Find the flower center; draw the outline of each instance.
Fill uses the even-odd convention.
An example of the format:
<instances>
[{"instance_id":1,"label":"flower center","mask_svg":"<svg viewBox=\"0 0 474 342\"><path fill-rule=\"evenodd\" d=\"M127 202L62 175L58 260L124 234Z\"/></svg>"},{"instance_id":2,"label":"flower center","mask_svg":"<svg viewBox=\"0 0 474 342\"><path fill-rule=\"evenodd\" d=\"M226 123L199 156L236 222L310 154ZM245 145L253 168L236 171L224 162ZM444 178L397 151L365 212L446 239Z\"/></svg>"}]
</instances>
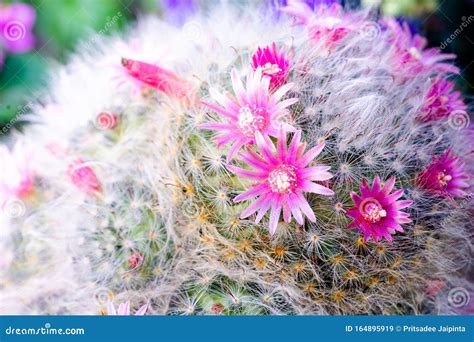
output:
<instances>
[{"instance_id":1,"label":"flower center","mask_svg":"<svg viewBox=\"0 0 474 342\"><path fill-rule=\"evenodd\" d=\"M422 56L421 55L420 51L416 48L414 47L412 47L408 49L408 51L412 57L413 57L417 60L420 60Z\"/></svg>"},{"instance_id":2,"label":"flower center","mask_svg":"<svg viewBox=\"0 0 474 342\"><path fill-rule=\"evenodd\" d=\"M368 198L363 201L360 206L360 211L364 219L368 222L372 223L376 223L380 222L381 219L387 216L387 213L376 199L372 198Z\"/></svg>"},{"instance_id":3,"label":"flower center","mask_svg":"<svg viewBox=\"0 0 474 342\"><path fill-rule=\"evenodd\" d=\"M448 102L449 100L450 99L446 96L439 96L438 99L441 104L444 104Z\"/></svg>"},{"instance_id":4,"label":"flower center","mask_svg":"<svg viewBox=\"0 0 474 342\"><path fill-rule=\"evenodd\" d=\"M267 75L272 75L281 72L282 70L279 66L278 64L272 64L269 62L268 62L263 66L262 67L262 72Z\"/></svg>"},{"instance_id":5,"label":"flower center","mask_svg":"<svg viewBox=\"0 0 474 342\"><path fill-rule=\"evenodd\" d=\"M448 174L447 176L444 172L440 172L437 174L438 184L441 186L439 187L443 187L443 188L447 186L448 182L452 180L452 176Z\"/></svg>"},{"instance_id":6,"label":"flower center","mask_svg":"<svg viewBox=\"0 0 474 342\"><path fill-rule=\"evenodd\" d=\"M246 106L241 107L238 113L238 125L243 135L252 138L254 137L256 131L261 131L266 128L266 119L267 113L264 109L254 106L253 110L248 105L244 105Z\"/></svg>"},{"instance_id":7,"label":"flower center","mask_svg":"<svg viewBox=\"0 0 474 342\"><path fill-rule=\"evenodd\" d=\"M297 187L296 169L294 166L288 165L283 164L275 169L269 173L268 180L269 185L273 193L291 193Z\"/></svg>"}]
</instances>

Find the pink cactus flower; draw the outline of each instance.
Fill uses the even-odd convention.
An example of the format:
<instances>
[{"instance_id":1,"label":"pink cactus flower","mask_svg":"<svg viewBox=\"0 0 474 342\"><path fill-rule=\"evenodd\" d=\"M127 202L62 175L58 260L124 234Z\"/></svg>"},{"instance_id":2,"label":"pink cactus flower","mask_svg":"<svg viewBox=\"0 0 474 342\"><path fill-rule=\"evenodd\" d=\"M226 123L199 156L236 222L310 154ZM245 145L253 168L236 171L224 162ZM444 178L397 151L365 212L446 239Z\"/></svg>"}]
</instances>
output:
<instances>
[{"instance_id":1,"label":"pink cactus flower","mask_svg":"<svg viewBox=\"0 0 474 342\"><path fill-rule=\"evenodd\" d=\"M432 162L418 175L418 183L422 188L440 196L452 198L453 197L462 197L466 196L466 192L463 190L469 187L467 181L469 177L464 170L464 162L460 161L459 157L454 156L450 147L440 157L433 157Z\"/></svg>"},{"instance_id":2,"label":"pink cactus flower","mask_svg":"<svg viewBox=\"0 0 474 342\"><path fill-rule=\"evenodd\" d=\"M34 183L34 173L31 166L31 154L24 143L18 142L11 151L6 146L0 145L0 163L2 170L0 173L0 204L12 198L23 198L28 196L32 192Z\"/></svg>"},{"instance_id":3,"label":"pink cactus flower","mask_svg":"<svg viewBox=\"0 0 474 342\"><path fill-rule=\"evenodd\" d=\"M400 24L397 20L388 17L384 22L391 35L394 46L392 66L393 64L393 74L402 79L405 80L424 72L435 73L433 72L459 74L459 68L451 64L444 61L456 58L456 54L442 54L439 48L432 48L424 49L427 45L427 39L416 34L413 36L407 23Z\"/></svg>"},{"instance_id":4,"label":"pink cactus flower","mask_svg":"<svg viewBox=\"0 0 474 342\"><path fill-rule=\"evenodd\" d=\"M130 269L135 269L140 267L143 263L143 256L141 253L135 252L133 253L131 253L128 257L128 264Z\"/></svg>"},{"instance_id":5,"label":"pink cactus flower","mask_svg":"<svg viewBox=\"0 0 474 342\"><path fill-rule=\"evenodd\" d=\"M351 229L358 228L360 233L364 234L364 241L368 241L371 237L376 243L385 238L389 241L393 241L391 235L397 232L403 232L402 224L411 222L408 214L399 210L411 205L413 201L407 200L397 201L404 194L404 190L398 190L390 194L394 186L396 179L395 177L390 178L382 188L379 176L376 175L371 188L365 179L360 186L361 196L351 191L351 197L355 206L347 211L347 215L355 219L347 226Z\"/></svg>"},{"instance_id":6,"label":"pink cactus flower","mask_svg":"<svg viewBox=\"0 0 474 342\"><path fill-rule=\"evenodd\" d=\"M87 193L92 193L100 191L101 189L100 183L95 173L92 168L88 166L83 160L77 159L70 164L68 168L68 173L73 184L83 191Z\"/></svg>"},{"instance_id":7,"label":"pink cactus flower","mask_svg":"<svg viewBox=\"0 0 474 342\"><path fill-rule=\"evenodd\" d=\"M200 128L218 131L218 136L213 138L219 147L230 143L231 147L227 157L229 162L244 145L255 143L255 132L276 137L280 128L283 127L287 130L294 130L293 127L279 120L288 113L287 107L297 102L298 98L291 98L281 101L281 98L292 88L293 84L291 83L286 84L270 93L270 77L266 76L262 76L262 68L258 67L255 71L248 76L245 88L236 69L232 69L231 76L235 98L221 94L213 89L210 90L212 96L222 107L215 104L203 101L202 103L209 108L224 117L228 122L207 123L200 125Z\"/></svg>"},{"instance_id":8,"label":"pink cactus flower","mask_svg":"<svg viewBox=\"0 0 474 342\"><path fill-rule=\"evenodd\" d=\"M189 97L190 87L187 82L183 80L173 73L156 65L130 59L122 58L122 64L129 76L136 80L142 86L147 86L159 90L167 95L179 98Z\"/></svg>"},{"instance_id":9,"label":"pink cactus flower","mask_svg":"<svg viewBox=\"0 0 474 342\"><path fill-rule=\"evenodd\" d=\"M130 301L126 301L128 302L122 303L120 304L117 310L115 308L113 303L111 302L108 303L107 311L107 315L122 316L130 316ZM134 315L137 316L144 316L148 308L148 304L145 304L138 309Z\"/></svg>"},{"instance_id":10,"label":"pink cactus flower","mask_svg":"<svg viewBox=\"0 0 474 342\"><path fill-rule=\"evenodd\" d=\"M295 19L295 25L304 25L307 27L310 39L316 43L324 42L329 49L336 43L342 39L353 30L348 23L352 22L344 12L342 6L337 3L327 4L321 4L315 8L315 11L305 2L301 0L288 0L288 5L280 9Z\"/></svg>"},{"instance_id":11,"label":"pink cactus flower","mask_svg":"<svg viewBox=\"0 0 474 342\"><path fill-rule=\"evenodd\" d=\"M271 43L273 44L264 48L263 49L259 47L256 52L252 57L252 67L255 71L258 67L262 67L262 74L270 77L270 88L274 89L279 87L283 85L286 81L288 76L290 64L289 60L285 56L285 49L278 51L275 43Z\"/></svg>"},{"instance_id":12,"label":"pink cactus flower","mask_svg":"<svg viewBox=\"0 0 474 342\"><path fill-rule=\"evenodd\" d=\"M421 110L420 122L426 122L445 119L452 113L458 111L466 112L467 108L459 91L453 91L455 87L455 83L454 82L437 77L432 83L425 100L425 102Z\"/></svg>"},{"instance_id":13,"label":"pink cactus flower","mask_svg":"<svg viewBox=\"0 0 474 342\"><path fill-rule=\"evenodd\" d=\"M301 132L297 131L294 135L288 149L287 144L286 133L280 129L276 148L268 136L263 136L260 132L256 131L256 144L260 153L253 152L249 147L241 156L242 160L256 170L252 171L229 165L230 170L239 176L256 182L251 189L237 196L233 202L240 202L252 198L259 197L251 205L242 212L241 217L246 218L258 211L256 222L258 223L271 207L269 226L269 232L273 235L276 231L281 211L285 222L291 222L292 215L300 225L304 224L303 213L310 221L315 222L316 218L312 209L303 195L304 191L327 196L334 195L334 191L313 181L325 181L333 177L328 171L330 167L321 165L309 167L307 166L318 156L325 146L323 143L305 152L305 144L300 142Z\"/></svg>"},{"instance_id":14,"label":"pink cactus flower","mask_svg":"<svg viewBox=\"0 0 474 342\"><path fill-rule=\"evenodd\" d=\"M305 2L301 0L288 0L287 5L280 8L280 12L281 11L289 15L294 18L294 25L306 25L309 23L310 19L313 14L312 8Z\"/></svg>"},{"instance_id":15,"label":"pink cactus flower","mask_svg":"<svg viewBox=\"0 0 474 342\"><path fill-rule=\"evenodd\" d=\"M219 303L214 303L211 307L211 311L216 315L221 315L225 308L223 304Z\"/></svg>"}]
</instances>

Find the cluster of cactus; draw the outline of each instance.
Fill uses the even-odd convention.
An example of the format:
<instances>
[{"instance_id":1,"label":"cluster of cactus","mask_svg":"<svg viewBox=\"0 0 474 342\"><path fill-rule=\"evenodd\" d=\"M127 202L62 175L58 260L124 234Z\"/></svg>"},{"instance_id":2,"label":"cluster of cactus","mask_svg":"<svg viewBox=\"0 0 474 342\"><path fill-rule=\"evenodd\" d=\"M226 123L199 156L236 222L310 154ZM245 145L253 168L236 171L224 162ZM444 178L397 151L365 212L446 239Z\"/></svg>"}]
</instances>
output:
<instances>
[{"instance_id":1,"label":"cluster of cactus","mask_svg":"<svg viewBox=\"0 0 474 342\"><path fill-rule=\"evenodd\" d=\"M449 84L434 92L432 82L447 82L457 67L439 61L452 57L424 48L420 40L391 18L378 18L369 10L346 12L338 5L321 5L313 11L300 1L290 1L277 18L267 7L223 5L199 14L179 29L156 18L144 18L124 37L104 38L76 55L52 77L51 85L34 107L33 124L15 138L23 156L14 169L30 179L26 191L4 198L0 240L3 255L0 264L0 312L14 314L112 314L111 303L131 302L132 312L151 314L259 315L394 314L451 314L467 307L472 287L466 279L472 257L472 199L468 187L471 182L473 137L466 106ZM269 97L290 82L283 97L291 100L278 121L286 126L284 138L301 134L302 147L325 146L310 166L327 165L332 176L320 183L333 192L332 197L306 192L303 194L317 220L278 220L276 229L269 231L269 213L256 223L254 214L242 219L242 212L255 200L236 202L235 198L255 185L236 171L248 170L238 150L230 157L229 144L217 142L209 125L226 122L218 105L235 105L230 72L234 78L244 74L266 80ZM403 228L372 235L349 227L358 216L354 198L377 179L404 191L404 213L377 212L401 221ZM432 186L432 169L443 161L455 170L443 182L459 181L450 188ZM246 142L238 149L259 156L256 138ZM262 137L269 145L281 138L271 135ZM278 72L262 72L262 67L276 67ZM131 312L122 305L118 313Z\"/></svg>"}]
</instances>

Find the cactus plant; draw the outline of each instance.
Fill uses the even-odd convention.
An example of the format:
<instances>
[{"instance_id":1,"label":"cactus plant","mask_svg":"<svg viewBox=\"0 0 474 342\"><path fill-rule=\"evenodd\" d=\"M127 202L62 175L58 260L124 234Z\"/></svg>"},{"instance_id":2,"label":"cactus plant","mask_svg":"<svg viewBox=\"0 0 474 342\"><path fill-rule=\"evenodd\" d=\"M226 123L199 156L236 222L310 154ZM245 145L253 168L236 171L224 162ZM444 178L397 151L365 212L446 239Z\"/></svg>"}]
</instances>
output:
<instances>
[{"instance_id":1,"label":"cactus plant","mask_svg":"<svg viewBox=\"0 0 474 342\"><path fill-rule=\"evenodd\" d=\"M368 9L348 13L339 4L320 4L314 11L301 1L289 0L277 20L266 6L223 4L198 13L180 29L154 17L142 18L125 36L104 37L92 48L89 43L53 74L48 89L34 108L33 124L16 137L21 148L0 151L9 172L0 174L2 208L1 225L0 296L2 314L117 314L113 304L121 304L117 313L233 315L412 314L454 314L461 307L453 304L453 288L468 297L473 288L466 279L472 252L472 202L473 138L466 107L452 86L438 86L460 71L444 60L454 57L423 46L425 41L392 18L378 18ZM443 115L429 114L444 109Z\"/></svg>"}]
</instances>

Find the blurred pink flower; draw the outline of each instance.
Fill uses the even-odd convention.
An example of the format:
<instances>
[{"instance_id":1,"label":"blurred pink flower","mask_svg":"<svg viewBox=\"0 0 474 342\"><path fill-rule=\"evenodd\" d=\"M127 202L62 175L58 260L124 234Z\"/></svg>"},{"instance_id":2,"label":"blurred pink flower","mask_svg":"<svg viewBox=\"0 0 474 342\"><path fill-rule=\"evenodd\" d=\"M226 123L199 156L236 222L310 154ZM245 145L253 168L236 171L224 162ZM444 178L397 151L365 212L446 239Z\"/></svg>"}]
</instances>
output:
<instances>
[{"instance_id":1,"label":"blurred pink flower","mask_svg":"<svg viewBox=\"0 0 474 342\"><path fill-rule=\"evenodd\" d=\"M77 159L70 164L68 168L68 173L73 184L83 191L87 193L91 193L99 191L101 189L99 181L95 173L92 168L88 166L83 160Z\"/></svg>"},{"instance_id":2,"label":"blurred pink flower","mask_svg":"<svg viewBox=\"0 0 474 342\"><path fill-rule=\"evenodd\" d=\"M119 306L117 310L115 308L113 303L111 302L108 303L107 311L107 315L124 316L129 316L130 314L130 301L127 301L127 302L119 304ZM134 315L137 316L144 316L148 308L148 304L145 304L138 309Z\"/></svg>"},{"instance_id":3,"label":"blurred pink flower","mask_svg":"<svg viewBox=\"0 0 474 342\"><path fill-rule=\"evenodd\" d=\"M211 310L213 314L217 315L221 315L225 308L223 304L219 303L215 303L211 306Z\"/></svg>"},{"instance_id":4,"label":"blurred pink flower","mask_svg":"<svg viewBox=\"0 0 474 342\"><path fill-rule=\"evenodd\" d=\"M385 237L388 241L392 241L391 235L397 232L403 232L402 224L411 222L408 214L399 210L411 205L413 201L407 200L397 201L404 194L404 190L398 190L390 194L394 186L396 179L395 177L390 178L384 186L381 185L379 176L375 176L372 186L370 188L365 178L360 186L361 196L351 191L351 197L355 206L347 211L347 215L355 219L347 226L351 229L358 228L360 233L364 234L364 240L368 241L371 236L376 243Z\"/></svg>"},{"instance_id":5,"label":"blurred pink flower","mask_svg":"<svg viewBox=\"0 0 474 342\"><path fill-rule=\"evenodd\" d=\"M247 163L256 170L252 171L229 165L228 169L241 177L253 180L255 183L251 189L235 197L234 202L238 202L259 196L249 207L242 212L241 217L245 218L258 211L256 222L258 223L265 214L271 208L269 231L272 236L276 231L281 211L283 210L283 217L285 222L290 222L292 215L300 225L304 224L303 213L310 221L315 222L316 218L312 209L303 195L304 191L332 197L334 191L313 181L325 181L333 177L328 171L330 167L321 165L308 167L324 148L324 143L316 146L305 153L305 144L300 142L301 132L296 132L288 148L286 133L280 129L276 148L268 136L263 136L260 132L256 131L256 143L260 153L253 152L249 147L240 157Z\"/></svg>"},{"instance_id":6,"label":"blurred pink flower","mask_svg":"<svg viewBox=\"0 0 474 342\"><path fill-rule=\"evenodd\" d=\"M23 198L29 195L33 191L34 173L31 167L31 153L26 147L24 143L18 142L11 151L6 146L0 145L0 164L2 169L0 173L0 204L12 198Z\"/></svg>"},{"instance_id":7,"label":"blurred pink flower","mask_svg":"<svg viewBox=\"0 0 474 342\"><path fill-rule=\"evenodd\" d=\"M22 53L30 51L35 46L35 37L31 31L33 27L36 17L35 9L31 5L23 3L14 3L12 4L0 4L0 47L10 53ZM3 64L3 58L2 58L0 64ZM0 53L2 57L5 53Z\"/></svg>"},{"instance_id":8,"label":"blurred pink flower","mask_svg":"<svg viewBox=\"0 0 474 342\"><path fill-rule=\"evenodd\" d=\"M430 296L435 296L444 289L447 283L443 280L438 278L432 278L431 280L430 278L424 289L425 293Z\"/></svg>"},{"instance_id":9,"label":"blurred pink flower","mask_svg":"<svg viewBox=\"0 0 474 342\"><path fill-rule=\"evenodd\" d=\"M430 89L425 99L425 103L421 109L420 121L425 122L444 119L448 117L452 113L456 111L461 111L465 112L467 110L467 106L465 105L460 92L458 91L453 91L455 88L455 83L437 76L433 81Z\"/></svg>"},{"instance_id":10,"label":"blurred pink flower","mask_svg":"<svg viewBox=\"0 0 474 342\"><path fill-rule=\"evenodd\" d=\"M468 181L469 177L464 170L464 162L460 161L459 157L453 155L451 147L438 157L433 156L432 162L422 171L418 177L418 183L422 188L439 195L446 197L451 197L453 196L462 197L466 196L466 192L463 190L469 187Z\"/></svg>"},{"instance_id":11,"label":"blurred pink flower","mask_svg":"<svg viewBox=\"0 0 474 342\"><path fill-rule=\"evenodd\" d=\"M282 11L293 17L295 20L295 25L304 25L307 27L310 39L315 42L324 42L329 49L337 42L346 36L352 29L350 26L351 21L345 13L341 5L337 3L326 4L322 3L315 7L314 11L305 1L299 0L288 0L288 5L279 9Z\"/></svg>"},{"instance_id":12,"label":"blurred pink flower","mask_svg":"<svg viewBox=\"0 0 474 342\"><path fill-rule=\"evenodd\" d=\"M277 88L281 86L285 83L288 76L290 64L289 60L285 56L285 49L278 51L275 43L271 43L273 44L264 48L263 49L259 47L256 52L252 57L252 67L254 71L259 67L263 68L262 69L262 74L266 76L270 77L270 88Z\"/></svg>"},{"instance_id":13,"label":"blurred pink flower","mask_svg":"<svg viewBox=\"0 0 474 342\"><path fill-rule=\"evenodd\" d=\"M397 20L390 18L386 18L383 22L391 34L391 38L394 45L394 50L392 56L393 74L405 80L415 76L423 72L435 73L448 73L459 74L459 68L444 61L457 58L455 54L443 54L439 48L426 48L428 43L425 37L415 34L413 36L407 23L400 24Z\"/></svg>"},{"instance_id":14,"label":"blurred pink flower","mask_svg":"<svg viewBox=\"0 0 474 342\"><path fill-rule=\"evenodd\" d=\"M255 132L276 137L280 128L283 127L287 130L293 130L293 127L278 120L287 113L287 107L297 102L298 98L291 98L281 101L281 98L293 87L292 83L286 84L276 90L272 94L270 91L270 77L266 76L262 76L262 68L259 67L248 76L245 88L236 69L232 69L231 76L235 97L222 94L213 89L210 90L211 95L223 108L212 103L201 101L204 105L223 116L228 122L211 123L201 124L200 128L218 131L218 136L213 138L217 143L218 147L231 143L232 145L227 156L229 162L241 148L243 145L255 143Z\"/></svg>"}]
</instances>

